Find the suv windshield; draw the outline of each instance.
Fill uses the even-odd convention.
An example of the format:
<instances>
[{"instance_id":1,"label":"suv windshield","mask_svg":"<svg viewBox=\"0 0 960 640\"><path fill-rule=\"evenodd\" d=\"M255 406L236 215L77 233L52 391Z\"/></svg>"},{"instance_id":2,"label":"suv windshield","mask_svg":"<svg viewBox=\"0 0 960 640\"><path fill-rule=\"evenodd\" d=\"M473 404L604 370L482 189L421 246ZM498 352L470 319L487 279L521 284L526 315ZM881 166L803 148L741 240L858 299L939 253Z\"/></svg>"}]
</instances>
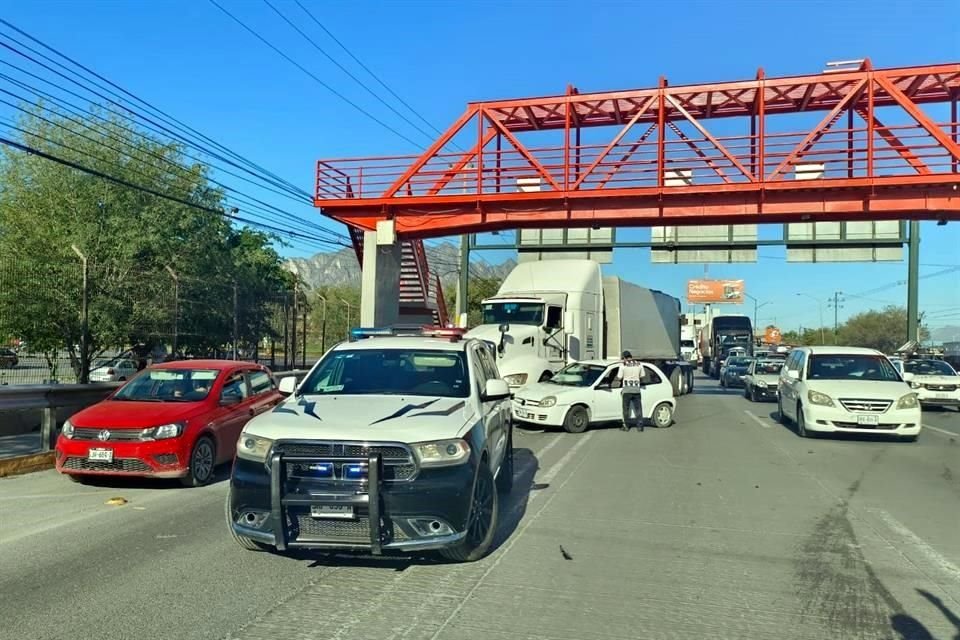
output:
<instances>
[{"instance_id":1,"label":"suv windshield","mask_svg":"<svg viewBox=\"0 0 960 640\"><path fill-rule=\"evenodd\" d=\"M574 363L565 367L559 371L551 378L547 382L558 385L584 387L591 386L602 374L608 367L601 365Z\"/></svg>"},{"instance_id":2,"label":"suv windshield","mask_svg":"<svg viewBox=\"0 0 960 640\"><path fill-rule=\"evenodd\" d=\"M731 357L727 362L728 367L743 368L748 367L752 360L750 358L740 357Z\"/></svg>"},{"instance_id":3,"label":"suv windshield","mask_svg":"<svg viewBox=\"0 0 960 640\"><path fill-rule=\"evenodd\" d=\"M507 323L540 326L543 322L543 304L538 302L498 302L494 303L483 303L482 308L482 324L500 324Z\"/></svg>"},{"instance_id":4,"label":"suv windshield","mask_svg":"<svg viewBox=\"0 0 960 640\"><path fill-rule=\"evenodd\" d=\"M860 380L883 381L901 381L900 375L885 356L863 355L817 354L810 357L807 379L815 380Z\"/></svg>"},{"instance_id":5,"label":"suv windshield","mask_svg":"<svg viewBox=\"0 0 960 640\"><path fill-rule=\"evenodd\" d=\"M391 349L343 349L331 352L307 378L301 387L301 392L308 395L416 395L450 397L469 397L469 379L464 352L445 350Z\"/></svg>"},{"instance_id":6,"label":"suv windshield","mask_svg":"<svg viewBox=\"0 0 960 640\"><path fill-rule=\"evenodd\" d=\"M918 375L956 376L957 374L949 364L943 361L935 360L910 360L903 363L904 371Z\"/></svg>"},{"instance_id":7,"label":"suv windshield","mask_svg":"<svg viewBox=\"0 0 960 640\"><path fill-rule=\"evenodd\" d=\"M118 401L172 402L196 402L204 400L209 394L212 387L220 372L216 370L202 369L148 369L121 388L111 399Z\"/></svg>"}]
</instances>

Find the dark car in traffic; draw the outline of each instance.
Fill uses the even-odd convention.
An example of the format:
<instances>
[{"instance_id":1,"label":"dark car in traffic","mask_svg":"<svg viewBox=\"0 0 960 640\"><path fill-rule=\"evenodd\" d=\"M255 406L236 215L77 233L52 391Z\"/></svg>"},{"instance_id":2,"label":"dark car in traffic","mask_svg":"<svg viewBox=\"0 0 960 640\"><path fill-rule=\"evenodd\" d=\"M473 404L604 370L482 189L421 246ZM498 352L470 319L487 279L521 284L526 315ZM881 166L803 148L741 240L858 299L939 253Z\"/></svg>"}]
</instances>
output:
<instances>
[{"instance_id":1,"label":"dark car in traffic","mask_svg":"<svg viewBox=\"0 0 960 640\"><path fill-rule=\"evenodd\" d=\"M17 366L19 362L19 359L16 353L12 349L6 348L0 348L0 368L12 368Z\"/></svg>"},{"instance_id":2,"label":"dark car in traffic","mask_svg":"<svg viewBox=\"0 0 960 640\"><path fill-rule=\"evenodd\" d=\"M740 387L744 386L744 382L743 378L747 375L749 367L753 360L751 357L729 357L721 371L720 380L721 386L726 387Z\"/></svg>"}]
</instances>

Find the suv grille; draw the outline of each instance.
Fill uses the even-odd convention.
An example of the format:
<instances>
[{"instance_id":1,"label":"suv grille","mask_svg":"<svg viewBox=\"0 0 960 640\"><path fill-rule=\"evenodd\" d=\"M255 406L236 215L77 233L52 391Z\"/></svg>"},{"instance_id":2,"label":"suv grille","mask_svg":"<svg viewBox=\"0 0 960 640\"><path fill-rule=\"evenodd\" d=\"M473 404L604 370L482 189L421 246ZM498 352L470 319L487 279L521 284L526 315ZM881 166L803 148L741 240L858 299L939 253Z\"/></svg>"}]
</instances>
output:
<instances>
[{"instance_id":1,"label":"suv grille","mask_svg":"<svg viewBox=\"0 0 960 640\"><path fill-rule=\"evenodd\" d=\"M369 445L359 443L325 442L300 442L280 441L275 443L273 451L283 456L302 456L311 458L311 462L287 461L285 465L287 479L319 479L310 472L308 468L314 462L332 462L334 469L334 476L325 479L353 482L361 482L345 480L343 476L343 465L351 463L366 463L370 453L380 453L383 460L383 481L404 481L413 478L417 471L416 460L411 450L404 445L395 444Z\"/></svg>"},{"instance_id":2,"label":"suv grille","mask_svg":"<svg viewBox=\"0 0 960 640\"><path fill-rule=\"evenodd\" d=\"M296 541L305 542L313 540L352 543L367 545L370 541L369 518L364 514L358 514L358 520L338 520L318 519L302 513L292 513L287 516L292 536ZM405 540L409 538L400 527L392 523L388 523L385 529L391 540Z\"/></svg>"},{"instance_id":3,"label":"suv grille","mask_svg":"<svg viewBox=\"0 0 960 640\"><path fill-rule=\"evenodd\" d=\"M840 399L839 401L846 410L851 412L870 413L882 413L889 409L893 401L887 400L861 399Z\"/></svg>"},{"instance_id":4,"label":"suv grille","mask_svg":"<svg viewBox=\"0 0 960 640\"><path fill-rule=\"evenodd\" d=\"M63 468L76 471L121 472L149 472L153 469L139 459L117 458L110 462L102 461L92 461L85 458L77 457L68 457L63 464Z\"/></svg>"},{"instance_id":5,"label":"suv grille","mask_svg":"<svg viewBox=\"0 0 960 640\"><path fill-rule=\"evenodd\" d=\"M141 429L112 429L105 427L103 428L75 428L74 431L73 439L80 440L123 441L140 441ZM105 439L101 440L100 434L104 432L108 435Z\"/></svg>"},{"instance_id":6,"label":"suv grille","mask_svg":"<svg viewBox=\"0 0 960 640\"><path fill-rule=\"evenodd\" d=\"M924 385L927 390L938 391L947 391L951 392L957 390L957 385L939 384L926 384Z\"/></svg>"}]
</instances>

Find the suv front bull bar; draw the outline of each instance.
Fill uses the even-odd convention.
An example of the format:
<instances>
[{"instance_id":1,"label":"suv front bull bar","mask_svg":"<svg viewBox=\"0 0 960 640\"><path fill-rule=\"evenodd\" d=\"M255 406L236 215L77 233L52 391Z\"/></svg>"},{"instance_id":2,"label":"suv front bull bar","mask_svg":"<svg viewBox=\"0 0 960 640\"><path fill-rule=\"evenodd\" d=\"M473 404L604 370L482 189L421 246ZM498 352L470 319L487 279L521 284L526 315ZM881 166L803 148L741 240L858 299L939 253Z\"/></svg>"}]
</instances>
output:
<instances>
[{"instance_id":1,"label":"suv front bull bar","mask_svg":"<svg viewBox=\"0 0 960 640\"><path fill-rule=\"evenodd\" d=\"M381 555L385 539L382 503L383 462L381 453L373 452L368 454L367 465L366 493L344 494L328 494L336 499L325 499L317 497L286 497L284 492L285 478L283 465L288 462L311 462L317 459L312 456L303 456L274 454L270 461L271 518L274 530L275 544L278 551L284 551L292 547L316 547L351 549L366 548L374 555ZM332 542L325 542L317 544L299 544L289 540L286 522L286 510L287 506L350 506L354 508L366 506L368 511L369 547L364 547L356 543Z\"/></svg>"}]
</instances>

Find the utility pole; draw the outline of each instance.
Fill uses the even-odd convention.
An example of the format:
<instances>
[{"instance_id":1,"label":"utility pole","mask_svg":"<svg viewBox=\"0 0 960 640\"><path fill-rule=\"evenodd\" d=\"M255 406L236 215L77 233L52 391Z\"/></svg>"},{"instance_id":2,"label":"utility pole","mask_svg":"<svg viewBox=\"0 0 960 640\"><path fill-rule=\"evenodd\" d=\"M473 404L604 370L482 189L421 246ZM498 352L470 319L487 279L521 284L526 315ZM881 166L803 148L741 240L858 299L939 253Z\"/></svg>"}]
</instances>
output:
<instances>
[{"instance_id":1,"label":"utility pole","mask_svg":"<svg viewBox=\"0 0 960 640\"><path fill-rule=\"evenodd\" d=\"M299 285L299 278L296 274L294 277L294 284L292 308L292 332L291 336L290 349L292 356L292 360L291 364L295 369L298 349L297 346L297 323L299 314L298 311Z\"/></svg>"},{"instance_id":2,"label":"utility pole","mask_svg":"<svg viewBox=\"0 0 960 640\"><path fill-rule=\"evenodd\" d=\"M470 257L470 234L462 234L460 242L460 259L456 300L456 312L457 316L456 321L457 326L466 326L466 316L468 312L469 261Z\"/></svg>"},{"instance_id":3,"label":"utility pole","mask_svg":"<svg viewBox=\"0 0 960 640\"><path fill-rule=\"evenodd\" d=\"M75 244L71 244L71 248L81 261L82 267L82 287L81 310L81 340L80 369L79 384L87 384L89 381L89 318L88 314L89 296L89 282L88 261L86 257L78 248Z\"/></svg>"},{"instance_id":4,"label":"utility pole","mask_svg":"<svg viewBox=\"0 0 960 640\"><path fill-rule=\"evenodd\" d=\"M765 302L761 304L759 302L755 297L745 292L744 293L745 296L753 301L754 305L754 313L753 326L755 335L758 327L758 310L764 306L770 304L770 302Z\"/></svg>"},{"instance_id":5,"label":"utility pole","mask_svg":"<svg viewBox=\"0 0 960 640\"><path fill-rule=\"evenodd\" d=\"M233 283L233 336L232 334L233 342L233 360L238 360L238 286L236 280Z\"/></svg>"},{"instance_id":6,"label":"utility pole","mask_svg":"<svg viewBox=\"0 0 960 640\"><path fill-rule=\"evenodd\" d=\"M179 279L175 271L169 265L165 265L165 268L172 278L174 283L174 309L172 345L172 354L175 359L178 353L179 312Z\"/></svg>"},{"instance_id":7,"label":"utility pole","mask_svg":"<svg viewBox=\"0 0 960 640\"><path fill-rule=\"evenodd\" d=\"M909 229L908 248L907 316L907 331L908 341L919 341L919 307L918 298L919 276L919 263L920 227L919 221L911 221Z\"/></svg>"},{"instance_id":8,"label":"utility pole","mask_svg":"<svg viewBox=\"0 0 960 640\"><path fill-rule=\"evenodd\" d=\"M308 313L307 306L305 303L302 312L302 327L303 331L301 339L302 365L306 369L307 347L307 327Z\"/></svg>"},{"instance_id":9,"label":"utility pole","mask_svg":"<svg viewBox=\"0 0 960 640\"><path fill-rule=\"evenodd\" d=\"M326 336L327 312L327 301L324 295L318 295L317 298L321 301L322 305L321 337L321 352L324 353L326 352L325 344Z\"/></svg>"},{"instance_id":10,"label":"utility pole","mask_svg":"<svg viewBox=\"0 0 960 640\"><path fill-rule=\"evenodd\" d=\"M838 322L838 312L843 299L839 297L842 295L842 291L835 291L832 300L829 304L834 308L834 316L833 341L836 346L837 343L837 336L839 323Z\"/></svg>"}]
</instances>

